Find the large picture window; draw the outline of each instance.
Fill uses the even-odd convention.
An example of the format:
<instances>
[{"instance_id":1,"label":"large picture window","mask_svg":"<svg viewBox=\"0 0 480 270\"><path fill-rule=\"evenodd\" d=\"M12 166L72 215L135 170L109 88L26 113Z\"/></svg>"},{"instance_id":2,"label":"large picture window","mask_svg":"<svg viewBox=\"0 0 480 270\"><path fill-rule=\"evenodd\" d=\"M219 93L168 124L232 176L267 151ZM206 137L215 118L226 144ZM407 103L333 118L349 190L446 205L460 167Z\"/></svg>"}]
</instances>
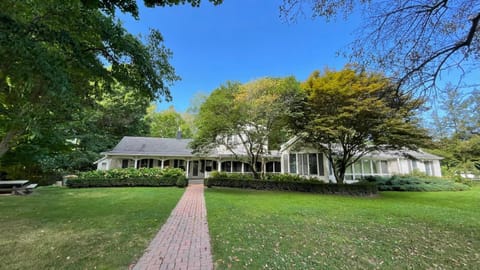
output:
<instances>
[{"instance_id":1,"label":"large picture window","mask_svg":"<svg viewBox=\"0 0 480 270\"><path fill-rule=\"evenodd\" d=\"M293 174L297 173L297 161L296 156L297 158L296 154L290 154L289 157L289 166L290 170L288 171L291 173L295 173Z\"/></svg>"}]
</instances>

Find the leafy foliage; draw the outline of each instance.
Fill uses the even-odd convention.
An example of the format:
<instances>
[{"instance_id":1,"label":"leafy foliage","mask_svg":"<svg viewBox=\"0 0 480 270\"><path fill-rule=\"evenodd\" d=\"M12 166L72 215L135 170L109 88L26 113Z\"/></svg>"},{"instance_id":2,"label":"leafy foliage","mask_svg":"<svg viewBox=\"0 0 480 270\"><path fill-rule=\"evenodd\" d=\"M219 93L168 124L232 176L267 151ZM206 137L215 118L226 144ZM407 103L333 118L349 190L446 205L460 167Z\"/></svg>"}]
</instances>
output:
<instances>
[{"instance_id":1,"label":"leafy foliage","mask_svg":"<svg viewBox=\"0 0 480 270\"><path fill-rule=\"evenodd\" d=\"M182 138L191 138L193 134L191 128L180 113L176 112L173 106L166 110L160 112L156 112L154 106L149 108L149 112L146 117L146 121L148 122L150 127L150 131L149 135L154 137L171 138L176 138L179 129L182 133Z\"/></svg>"},{"instance_id":2,"label":"leafy foliage","mask_svg":"<svg viewBox=\"0 0 480 270\"><path fill-rule=\"evenodd\" d=\"M78 178L72 178L67 181L67 186L75 188L82 187L110 187L133 186L173 186L184 187L188 185L188 181L183 170L178 168L167 168L163 169L153 168L142 168L140 169L129 168L125 169L115 169L103 171L98 170L80 173Z\"/></svg>"},{"instance_id":3,"label":"leafy foliage","mask_svg":"<svg viewBox=\"0 0 480 270\"><path fill-rule=\"evenodd\" d=\"M363 156L373 151L389 149L413 148L422 143L427 139L426 131L419 127L415 114L416 110L422 104L422 100L414 98L410 95L399 93L389 80L380 74L354 70L350 66L337 72L327 70L322 74L316 70L302 85L307 97L305 113L292 120L298 131L303 133L302 138L324 153L333 166L333 170L337 183L343 183L344 176L346 169Z\"/></svg>"},{"instance_id":4,"label":"leafy foliage","mask_svg":"<svg viewBox=\"0 0 480 270\"><path fill-rule=\"evenodd\" d=\"M268 190L291 191L330 194L336 194L360 196L369 196L377 194L377 189L376 185L364 182L365 183L360 183L344 185L328 184L313 178L308 179L300 177L297 175L278 175L271 174L259 180L244 174L213 173L211 177L205 179L205 185L209 187L228 187L249 189Z\"/></svg>"},{"instance_id":5,"label":"leafy foliage","mask_svg":"<svg viewBox=\"0 0 480 270\"><path fill-rule=\"evenodd\" d=\"M198 130L191 147L199 152L207 152L217 146L221 145L237 159L245 157L245 161L250 165L255 179L260 177L255 165L265 155L269 153L270 146L284 141L287 133L286 124L290 116L299 110L300 98L298 82L292 77L286 78L265 78L245 84L230 82L213 91L201 107L196 123Z\"/></svg>"},{"instance_id":6,"label":"leafy foliage","mask_svg":"<svg viewBox=\"0 0 480 270\"><path fill-rule=\"evenodd\" d=\"M374 183L378 186L379 191L457 191L468 190L469 186L447 179L427 177L403 176L382 177L376 176L369 176L365 178L366 181Z\"/></svg>"},{"instance_id":7,"label":"leafy foliage","mask_svg":"<svg viewBox=\"0 0 480 270\"><path fill-rule=\"evenodd\" d=\"M147 127L143 118L149 103L154 99L171 100L169 85L179 79L169 61L171 53L163 44L163 38L158 31L152 29L148 39L142 40L128 33L114 16L115 9L138 16L137 1L97 0L78 0L59 3L53 0L20 2L7 0L0 3L0 154L2 169L7 171L11 176L31 179L40 177L54 179L63 172L91 169L100 152L110 148L124 135L146 135ZM197 7L200 1L148 1L147 6L180 4L188 2Z\"/></svg>"}]
</instances>

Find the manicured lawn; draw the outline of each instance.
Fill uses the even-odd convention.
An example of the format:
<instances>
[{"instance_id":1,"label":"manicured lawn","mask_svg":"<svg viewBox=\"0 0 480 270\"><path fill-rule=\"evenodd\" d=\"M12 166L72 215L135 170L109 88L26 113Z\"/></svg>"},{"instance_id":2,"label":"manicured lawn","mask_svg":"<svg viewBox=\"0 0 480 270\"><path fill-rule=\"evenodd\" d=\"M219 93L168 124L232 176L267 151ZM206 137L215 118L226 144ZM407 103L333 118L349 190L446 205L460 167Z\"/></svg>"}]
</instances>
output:
<instances>
[{"instance_id":1,"label":"manicured lawn","mask_svg":"<svg viewBox=\"0 0 480 270\"><path fill-rule=\"evenodd\" d=\"M469 191L457 192L431 192L417 193L383 192L376 198L360 198L280 192L273 192L215 188L206 190L209 226L213 247L214 259L217 269L478 269L480 260L480 186Z\"/></svg>"},{"instance_id":2,"label":"manicured lawn","mask_svg":"<svg viewBox=\"0 0 480 270\"><path fill-rule=\"evenodd\" d=\"M30 196L0 196L0 269L127 269L129 264L140 257L150 241L165 221L185 189L173 188L112 188L72 189L48 187L38 189Z\"/></svg>"}]
</instances>

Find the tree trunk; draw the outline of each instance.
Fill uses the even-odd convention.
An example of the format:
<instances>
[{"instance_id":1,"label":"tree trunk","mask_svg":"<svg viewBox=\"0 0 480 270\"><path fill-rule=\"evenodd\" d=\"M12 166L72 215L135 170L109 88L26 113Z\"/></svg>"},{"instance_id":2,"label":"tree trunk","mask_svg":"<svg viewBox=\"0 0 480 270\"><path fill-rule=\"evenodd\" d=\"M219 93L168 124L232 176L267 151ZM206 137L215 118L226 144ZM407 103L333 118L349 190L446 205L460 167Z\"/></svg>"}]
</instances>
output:
<instances>
[{"instance_id":1,"label":"tree trunk","mask_svg":"<svg viewBox=\"0 0 480 270\"><path fill-rule=\"evenodd\" d=\"M1 158L7 153L10 148L10 145L11 143L15 138L17 136L21 133L16 130L11 130L7 132L0 142L0 158Z\"/></svg>"}]
</instances>

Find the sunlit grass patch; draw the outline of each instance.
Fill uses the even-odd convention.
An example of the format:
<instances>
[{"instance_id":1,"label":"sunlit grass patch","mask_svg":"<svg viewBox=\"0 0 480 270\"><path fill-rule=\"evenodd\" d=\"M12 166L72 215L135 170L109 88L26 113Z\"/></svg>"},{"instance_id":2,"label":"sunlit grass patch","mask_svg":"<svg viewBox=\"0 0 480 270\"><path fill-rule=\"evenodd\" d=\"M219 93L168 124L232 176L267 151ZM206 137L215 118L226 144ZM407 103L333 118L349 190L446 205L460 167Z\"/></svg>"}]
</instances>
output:
<instances>
[{"instance_id":1,"label":"sunlit grass patch","mask_svg":"<svg viewBox=\"0 0 480 270\"><path fill-rule=\"evenodd\" d=\"M49 187L37 189L31 196L0 196L0 252L1 268L14 269L126 269L130 263L141 256L155 234L166 220L182 194L184 189L174 188L127 188L71 189Z\"/></svg>"},{"instance_id":2,"label":"sunlit grass patch","mask_svg":"<svg viewBox=\"0 0 480 270\"><path fill-rule=\"evenodd\" d=\"M409 269L475 269L480 259L480 214L478 210L480 203L480 188L462 192L407 193L382 192L377 198L360 198L279 192L265 192L217 188L207 190L206 194L209 225L217 269Z\"/></svg>"}]
</instances>

